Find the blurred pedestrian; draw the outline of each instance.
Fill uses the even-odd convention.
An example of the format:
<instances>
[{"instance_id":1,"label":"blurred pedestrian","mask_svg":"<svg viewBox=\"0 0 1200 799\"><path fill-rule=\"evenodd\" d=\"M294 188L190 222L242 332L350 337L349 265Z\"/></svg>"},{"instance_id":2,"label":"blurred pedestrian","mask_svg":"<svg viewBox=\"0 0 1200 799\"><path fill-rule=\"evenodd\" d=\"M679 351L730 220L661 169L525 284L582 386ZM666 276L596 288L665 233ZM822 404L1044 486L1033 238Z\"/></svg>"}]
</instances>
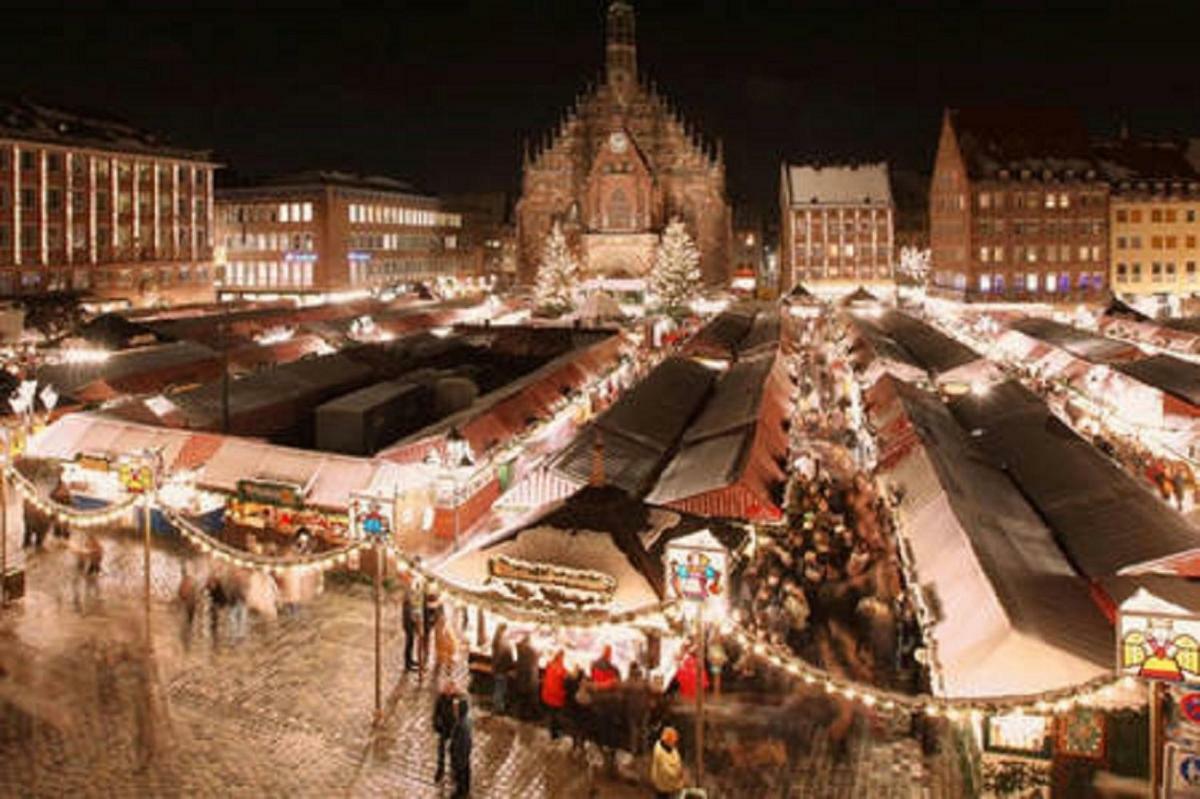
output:
<instances>
[{"instance_id":1,"label":"blurred pedestrian","mask_svg":"<svg viewBox=\"0 0 1200 799\"><path fill-rule=\"evenodd\" d=\"M447 681L441 688L434 706L433 719L433 728L437 736L437 764L434 780L439 782L443 779L445 771L446 748L451 739L457 722L457 711L456 707L457 687L452 681Z\"/></svg>"},{"instance_id":2,"label":"blurred pedestrian","mask_svg":"<svg viewBox=\"0 0 1200 799\"><path fill-rule=\"evenodd\" d=\"M470 787L472 741L471 720L469 716L469 699L464 695L456 698L454 703L456 707L456 721L451 735L450 748L451 767L455 782L455 789L451 799L460 799L469 795Z\"/></svg>"},{"instance_id":3,"label":"blurred pedestrian","mask_svg":"<svg viewBox=\"0 0 1200 799\"><path fill-rule=\"evenodd\" d=\"M541 700L549 715L549 731L552 739L557 739L561 733L562 716L567 702L565 655L561 648L556 653L547 666L544 673L541 690Z\"/></svg>"},{"instance_id":4,"label":"blurred pedestrian","mask_svg":"<svg viewBox=\"0 0 1200 799\"><path fill-rule=\"evenodd\" d=\"M506 639L507 628L505 623L500 623L495 632L492 642L492 657L491 661L493 685L493 710L497 713L504 713L507 707L508 685L516 665L516 661L511 643Z\"/></svg>"},{"instance_id":5,"label":"blurred pedestrian","mask_svg":"<svg viewBox=\"0 0 1200 799\"><path fill-rule=\"evenodd\" d=\"M533 718L536 714L536 705L539 667L537 650L533 645L529 634L525 633L518 642L516 649L517 656L516 661L515 689L518 713L525 718Z\"/></svg>"},{"instance_id":6,"label":"blurred pedestrian","mask_svg":"<svg viewBox=\"0 0 1200 799\"><path fill-rule=\"evenodd\" d=\"M656 799L669 799L679 793L685 786L682 760L678 747L678 732L672 727L667 726L663 731L654 749L650 773L651 783L655 791Z\"/></svg>"},{"instance_id":7,"label":"blurred pedestrian","mask_svg":"<svg viewBox=\"0 0 1200 799\"><path fill-rule=\"evenodd\" d=\"M405 636L405 650L404 655L405 671L411 671L419 667L415 647L419 645L419 638L422 625L422 608L418 591L417 578L414 576L404 590L402 605L402 623Z\"/></svg>"},{"instance_id":8,"label":"blurred pedestrian","mask_svg":"<svg viewBox=\"0 0 1200 799\"><path fill-rule=\"evenodd\" d=\"M189 648L191 643L193 624L199 600L199 590L196 580L189 574L187 562L183 561L181 565L181 575L177 595L183 610L182 642L185 648Z\"/></svg>"}]
</instances>

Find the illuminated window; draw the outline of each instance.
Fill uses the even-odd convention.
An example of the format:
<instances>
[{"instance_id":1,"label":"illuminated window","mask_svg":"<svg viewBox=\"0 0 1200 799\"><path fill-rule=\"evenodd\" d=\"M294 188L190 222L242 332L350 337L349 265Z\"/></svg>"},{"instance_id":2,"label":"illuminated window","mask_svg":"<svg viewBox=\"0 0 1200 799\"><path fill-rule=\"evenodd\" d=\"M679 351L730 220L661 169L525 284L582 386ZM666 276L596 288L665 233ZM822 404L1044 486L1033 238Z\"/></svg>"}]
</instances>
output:
<instances>
[{"instance_id":1,"label":"illuminated window","mask_svg":"<svg viewBox=\"0 0 1200 799\"><path fill-rule=\"evenodd\" d=\"M1057 204L1057 196L1053 193L1048 193L1045 197L1045 207L1049 209L1056 208Z\"/></svg>"},{"instance_id":2,"label":"illuminated window","mask_svg":"<svg viewBox=\"0 0 1200 799\"><path fill-rule=\"evenodd\" d=\"M1065 193L1061 193L1059 196L1059 208L1065 209L1069 207L1069 196Z\"/></svg>"},{"instance_id":3,"label":"illuminated window","mask_svg":"<svg viewBox=\"0 0 1200 799\"><path fill-rule=\"evenodd\" d=\"M1036 273L1028 273L1026 276L1026 289L1030 292L1036 292L1038 288L1038 277Z\"/></svg>"},{"instance_id":4,"label":"illuminated window","mask_svg":"<svg viewBox=\"0 0 1200 799\"><path fill-rule=\"evenodd\" d=\"M311 222L313 218L313 204L310 202L306 202L302 204L302 222Z\"/></svg>"},{"instance_id":5,"label":"illuminated window","mask_svg":"<svg viewBox=\"0 0 1200 799\"><path fill-rule=\"evenodd\" d=\"M984 274L979 276L978 280L979 290L982 292L989 292L992 286L991 275Z\"/></svg>"},{"instance_id":6,"label":"illuminated window","mask_svg":"<svg viewBox=\"0 0 1200 799\"><path fill-rule=\"evenodd\" d=\"M1049 292L1054 292L1057 287L1057 273L1052 272L1045 274L1045 290Z\"/></svg>"}]
</instances>

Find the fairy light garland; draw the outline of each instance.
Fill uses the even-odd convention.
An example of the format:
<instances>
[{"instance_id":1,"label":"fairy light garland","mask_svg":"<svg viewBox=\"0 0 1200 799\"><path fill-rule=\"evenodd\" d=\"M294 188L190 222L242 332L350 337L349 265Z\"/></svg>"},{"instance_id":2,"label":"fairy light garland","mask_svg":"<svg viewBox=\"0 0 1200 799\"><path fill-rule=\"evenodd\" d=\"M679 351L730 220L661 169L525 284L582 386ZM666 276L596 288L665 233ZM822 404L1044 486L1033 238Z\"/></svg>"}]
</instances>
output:
<instances>
[{"instance_id":1,"label":"fairy light garland","mask_svg":"<svg viewBox=\"0 0 1200 799\"><path fill-rule=\"evenodd\" d=\"M1131 677L1109 676L1099 677L1084 683L1039 694L956 699L931 696L927 694L911 695L890 691L839 677L812 665L777 645L758 638L737 627L731 634L747 652L811 686L819 686L827 693L885 712L919 712L932 717L944 717L956 722L974 714L994 714L1015 712L1036 713L1065 712L1077 705L1110 695L1115 688L1128 686L1135 681Z\"/></svg>"},{"instance_id":2,"label":"fairy light garland","mask_svg":"<svg viewBox=\"0 0 1200 799\"><path fill-rule=\"evenodd\" d=\"M103 526L120 518L126 514L137 504L138 496L131 496L101 508L93 509L78 509L43 496L34 483L17 469L10 467L5 471L23 498L45 515L72 525L82 527Z\"/></svg>"},{"instance_id":3,"label":"fairy light garland","mask_svg":"<svg viewBox=\"0 0 1200 799\"><path fill-rule=\"evenodd\" d=\"M370 545L368 541L360 541L334 551L296 558L282 559L243 551L223 542L207 533L177 512L158 504L158 508L175 528L194 546L202 552L215 558L239 567L266 571L272 573L321 571L348 563L352 555Z\"/></svg>"}]
</instances>

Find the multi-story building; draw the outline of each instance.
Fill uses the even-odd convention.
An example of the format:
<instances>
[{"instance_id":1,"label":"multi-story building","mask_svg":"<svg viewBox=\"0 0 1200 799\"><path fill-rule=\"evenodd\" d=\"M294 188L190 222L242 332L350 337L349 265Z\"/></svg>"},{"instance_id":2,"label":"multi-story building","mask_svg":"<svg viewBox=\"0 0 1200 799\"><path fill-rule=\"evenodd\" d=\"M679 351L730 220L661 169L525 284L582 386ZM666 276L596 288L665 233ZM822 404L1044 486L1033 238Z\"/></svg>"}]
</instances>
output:
<instances>
[{"instance_id":1,"label":"multi-story building","mask_svg":"<svg viewBox=\"0 0 1200 799\"><path fill-rule=\"evenodd\" d=\"M153 135L124 124L85 117L23 101L0 103L0 296L70 291L106 298L125 298L136 304L201 300L212 297L213 170L217 167L207 152L166 147Z\"/></svg>"},{"instance_id":2,"label":"multi-story building","mask_svg":"<svg viewBox=\"0 0 1200 799\"><path fill-rule=\"evenodd\" d=\"M438 198L415 191L409 184L383 177L365 177L336 172L308 172L251 185L217 190L217 230L220 296L297 296L358 291L459 276L470 258L458 245L461 216L444 210Z\"/></svg>"},{"instance_id":3,"label":"multi-story building","mask_svg":"<svg viewBox=\"0 0 1200 799\"><path fill-rule=\"evenodd\" d=\"M931 293L969 301L1032 301L1097 300L1104 294L1108 261L1108 186L1100 174L1086 131L1075 114L1062 109L978 108L945 111L930 190Z\"/></svg>"},{"instance_id":4,"label":"multi-story building","mask_svg":"<svg viewBox=\"0 0 1200 799\"><path fill-rule=\"evenodd\" d=\"M799 284L819 293L848 293L859 287L882 286L893 282L894 247L893 234L894 210L886 163L826 167L789 165L782 166L780 189L780 244L779 289L782 296Z\"/></svg>"},{"instance_id":5,"label":"multi-story building","mask_svg":"<svg viewBox=\"0 0 1200 799\"><path fill-rule=\"evenodd\" d=\"M764 257L765 247L762 220L758 213L748 207L739 207L734 210L734 224L731 249L732 259L733 289L755 293L766 285ZM771 294L775 291L771 284Z\"/></svg>"},{"instance_id":6,"label":"multi-story building","mask_svg":"<svg viewBox=\"0 0 1200 799\"><path fill-rule=\"evenodd\" d=\"M1177 310L1180 299L1200 292L1200 275L1197 271L1200 260L1200 174L1188 159L1186 143L1181 142L1137 140L1124 137L1116 141L1097 144L1095 150L1102 169L1110 181L1109 242L1111 257L1110 281L1113 293L1126 300L1159 307L1146 310Z\"/></svg>"}]
</instances>

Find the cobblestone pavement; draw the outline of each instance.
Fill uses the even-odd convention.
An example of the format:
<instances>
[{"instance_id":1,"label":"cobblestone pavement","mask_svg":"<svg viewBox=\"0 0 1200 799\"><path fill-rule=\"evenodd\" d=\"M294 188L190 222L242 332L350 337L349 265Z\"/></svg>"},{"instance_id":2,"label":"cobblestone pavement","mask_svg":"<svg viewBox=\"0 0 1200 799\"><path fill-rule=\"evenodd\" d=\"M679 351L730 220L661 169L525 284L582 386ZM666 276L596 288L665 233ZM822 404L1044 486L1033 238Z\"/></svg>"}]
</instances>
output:
<instances>
[{"instance_id":1,"label":"cobblestone pavement","mask_svg":"<svg viewBox=\"0 0 1200 799\"><path fill-rule=\"evenodd\" d=\"M154 655L151 669L137 656L103 662L104 655L141 653L141 550L133 539L106 539L105 571L95 595L76 605L72 589L73 563L68 553L51 551L29 558L27 599L0 614L0 679L0 796L224 796L437 797L451 794L452 783L434 784L435 746L429 725L433 696L431 686L403 673L396 607L385 610L385 720L373 728L373 614L368 591L358 587L332 589L293 616L270 621L252 617L245 637L235 640L223 621L214 648L205 613L198 614L189 648L183 645L183 613L170 602L179 578L178 551L154 551ZM543 729L475 712L472 797L626 797L651 795L647 786L608 776L598 759L570 753L567 741L551 742ZM792 763L789 797L950 797L956 783L943 762L926 768L913 741L856 739L845 762L835 763L819 730L802 761ZM764 796L749 785L725 790L727 796ZM645 774L645 763L624 764L626 773ZM13 704L36 712L37 720L11 709Z\"/></svg>"}]
</instances>

